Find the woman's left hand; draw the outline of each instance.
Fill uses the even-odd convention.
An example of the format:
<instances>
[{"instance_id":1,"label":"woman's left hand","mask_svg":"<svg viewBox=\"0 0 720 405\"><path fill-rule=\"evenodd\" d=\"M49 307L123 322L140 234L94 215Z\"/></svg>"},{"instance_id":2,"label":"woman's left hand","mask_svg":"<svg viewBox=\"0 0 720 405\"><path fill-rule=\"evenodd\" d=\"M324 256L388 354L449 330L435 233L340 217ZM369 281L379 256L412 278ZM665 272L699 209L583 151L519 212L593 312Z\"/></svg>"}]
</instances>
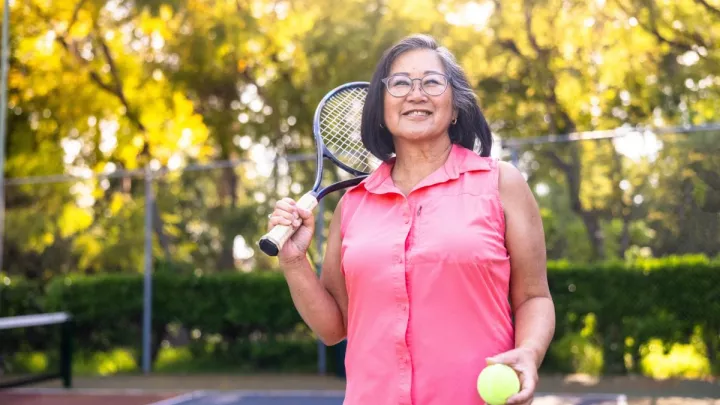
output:
<instances>
[{"instance_id":1,"label":"woman's left hand","mask_svg":"<svg viewBox=\"0 0 720 405\"><path fill-rule=\"evenodd\" d=\"M536 357L532 350L525 348L518 348L493 356L487 359L489 365L499 363L504 364L512 368L518 373L520 381L520 392L508 398L506 405L528 405L532 403L538 380L538 367L536 363Z\"/></svg>"}]
</instances>

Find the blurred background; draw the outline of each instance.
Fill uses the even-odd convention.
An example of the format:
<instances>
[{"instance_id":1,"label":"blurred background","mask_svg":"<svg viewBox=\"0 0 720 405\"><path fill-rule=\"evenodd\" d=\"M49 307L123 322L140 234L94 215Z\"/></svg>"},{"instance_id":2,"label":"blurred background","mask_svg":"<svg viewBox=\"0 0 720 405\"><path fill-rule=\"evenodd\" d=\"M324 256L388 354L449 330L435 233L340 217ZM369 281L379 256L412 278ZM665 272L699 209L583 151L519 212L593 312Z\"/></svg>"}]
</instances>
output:
<instances>
[{"instance_id":1,"label":"blurred background","mask_svg":"<svg viewBox=\"0 0 720 405\"><path fill-rule=\"evenodd\" d=\"M640 375L656 378L712 379L720 374L720 3L716 0L415 0L72 0L9 0L6 107L0 317L68 310L76 319L74 371L86 376L143 372L143 279L153 271L150 350L146 373L265 372L342 374L343 346L320 348L294 309L275 259L264 256L256 247L275 199L298 195L311 186L315 167L311 122L316 105L329 89L349 81L368 81L382 52L401 37L416 32L432 34L455 54L468 75L495 136L494 154L522 169L540 204L546 233L550 278L558 313L557 332L542 371L549 374ZM38 373L57 365L53 340L40 331L0 334L5 373ZM326 226L340 194L325 199L320 216ZM314 262L322 255L322 232L309 253Z\"/></svg>"}]
</instances>

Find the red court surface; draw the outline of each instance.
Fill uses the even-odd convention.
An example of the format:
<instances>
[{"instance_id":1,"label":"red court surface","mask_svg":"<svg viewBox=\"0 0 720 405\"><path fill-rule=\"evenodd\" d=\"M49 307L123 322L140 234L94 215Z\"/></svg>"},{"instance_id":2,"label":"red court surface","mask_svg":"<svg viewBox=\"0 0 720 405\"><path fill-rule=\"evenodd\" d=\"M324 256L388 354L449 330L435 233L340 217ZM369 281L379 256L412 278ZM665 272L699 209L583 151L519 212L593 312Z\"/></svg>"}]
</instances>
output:
<instances>
[{"instance_id":1,"label":"red court surface","mask_svg":"<svg viewBox=\"0 0 720 405\"><path fill-rule=\"evenodd\" d=\"M59 393L39 392L6 391L0 393L0 404L5 405L148 405L175 397L180 394L160 394L121 392L94 393L76 392Z\"/></svg>"}]
</instances>

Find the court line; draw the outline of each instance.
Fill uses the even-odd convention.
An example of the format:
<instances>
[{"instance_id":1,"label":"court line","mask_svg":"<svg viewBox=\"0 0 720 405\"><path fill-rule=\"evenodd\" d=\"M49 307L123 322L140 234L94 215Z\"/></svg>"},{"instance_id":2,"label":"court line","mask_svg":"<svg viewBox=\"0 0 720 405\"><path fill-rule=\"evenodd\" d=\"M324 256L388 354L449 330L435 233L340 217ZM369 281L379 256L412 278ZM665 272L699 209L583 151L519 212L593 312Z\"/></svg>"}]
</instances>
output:
<instances>
[{"instance_id":1,"label":"court line","mask_svg":"<svg viewBox=\"0 0 720 405\"><path fill-rule=\"evenodd\" d=\"M179 405L194 399L206 397L208 396L208 391L200 390L199 391L195 391L164 400L163 400L149 404L150 405Z\"/></svg>"},{"instance_id":2,"label":"court line","mask_svg":"<svg viewBox=\"0 0 720 405\"><path fill-rule=\"evenodd\" d=\"M287 396L314 397L331 397L344 396L346 391L340 390L233 390L232 393L236 393L248 396L284 397Z\"/></svg>"},{"instance_id":3,"label":"court line","mask_svg":"<svg viewBox=\"0 0 720 405\"><path fill-rule=\"evenodd\" d=\"M554 401L561 400L559 401L568 400L577 400L580 405L585 403L592 404L596 402L604 402L611 401L617 405L627 405L627 394L601 393L561 393L539 392L534 393L535 402L539 400L540 405L541 404L545 403L545 400ZM552 404L556 404L556 402L551 402Z\"/></svg>"}]
</instances>

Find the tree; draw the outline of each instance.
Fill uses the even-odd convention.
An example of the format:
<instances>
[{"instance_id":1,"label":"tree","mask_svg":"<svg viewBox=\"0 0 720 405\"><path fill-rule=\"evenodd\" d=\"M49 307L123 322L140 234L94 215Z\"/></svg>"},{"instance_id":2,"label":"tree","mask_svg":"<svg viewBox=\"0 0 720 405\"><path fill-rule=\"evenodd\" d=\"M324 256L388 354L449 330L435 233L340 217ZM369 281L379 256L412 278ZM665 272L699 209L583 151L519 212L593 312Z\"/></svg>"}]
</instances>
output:
<instances>
[{"instance_id":1,"label":"tree","mask_svg":"<svg viewBox=\"0 0 720 405\"><path fill-rule=\"evenodd\" d=\"M157 203L154 209L155 255L164 260L186 262L203 271L235 268L234 245L239 236L251 247L265 231L264 219L276 199L288 194L296 197L311 185L315 168L312 159L288 163L283 158L312 153L312 117L317 103L329 89L349 81L368 80L385 48L413 31L429 33L451 49L466 70L495 133L503 140L627 127L710 123L718 109L717 5L705 0L680 0L669 6L656 0L548 1L519 0L474 2L426 0L411 4L398 0L351 0L338 7L328 0L273 1L143 0L79 0L59 5L33 0L13 5L7 177L65 174L73 175L153 168L178 169L220 160L217 169L153 174ZM718 236L713 220L697 212L717 213L719 196L712 138L689 136L683 143L658 135L661 148L650 157L628 152L633 137L529 145L518 149L521 165L542 204L551 257L590 260L632 255L647 248L658 254L691 251L713 252ZM20 184L8 186L8 238L6 263L23 263L12 270L40 277L60 271L136 271L142 264L144 193L141 171L110 179L78 180L45 187ZM256 251L245 266L269 268L275 263ZM329 219L339 194L327 199L325 218Z\"/></svg>"}]
</instances>

